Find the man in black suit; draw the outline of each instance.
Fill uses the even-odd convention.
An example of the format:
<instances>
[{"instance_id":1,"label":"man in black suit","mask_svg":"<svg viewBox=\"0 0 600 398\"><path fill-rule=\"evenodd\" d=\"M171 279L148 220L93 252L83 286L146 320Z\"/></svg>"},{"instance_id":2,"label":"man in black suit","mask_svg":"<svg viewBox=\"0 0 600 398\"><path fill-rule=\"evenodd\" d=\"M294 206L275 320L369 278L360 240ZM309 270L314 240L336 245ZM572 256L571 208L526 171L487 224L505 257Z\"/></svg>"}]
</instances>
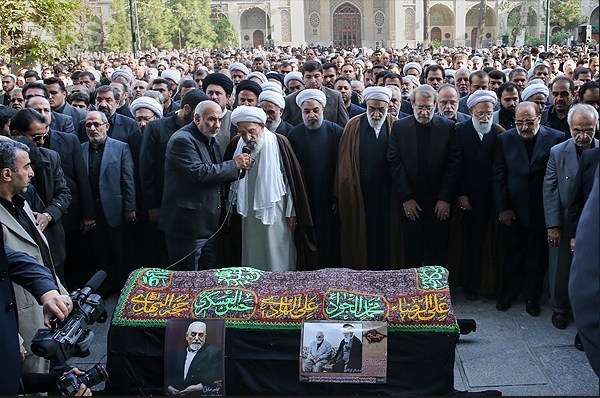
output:
<instances>
[{"instance_id":1,"label":"man in black suit","mask_svg":"<svg viewBox=\"0 0 600 398\"><path fill-rule=\"evenodd\" d=\"M207 334L205 322L196 321L191 323L188 327L185 337L188 346L183 350L176 353L173 365L166 376L167 383L171 382L167 388L167 392L172 395L187 394L195 392L199 394L204 390L215 391L215 389L222 387L223 381L223 353L216 347L206 343Z\"/></svg>"},{"instance_id":2,"label":"man in black suit","mask_svg":"<svg viewBox=\"0 0 600 398\"><path fill-rule=\"evenodd\" d=\"M148 211L149 221L156 224L159 220L162 202L166 150L169 139L176 131L192 122L195 108L200 102L209 99L206 95L198 89L194 89L184 95L181 104L181 108L172 115L151 122L146 125L142 139L139 161L140 165L141 190L144 204ZM168 257L163 234L157 230L156 243L160 257L160 263L163 267L168 265Z\"/></svg>"},{"instance_id":3,"label":"man in black suit","mask_svg":"<svg viewBox=\"0 0 600 398\"><path fill-rule=\"evenodd\" d=\"M69 104L66 100L67 96L67 91L63 81L60 79L55 77L44 79L44 83L48 89L49 93L49 101L53 111L59 114L63 114L71 117L74 126L78 126L81 120L85 119L86 112Z\"/></svg>"},{"instance_id":4,"label":"man in black suit","mask_svg":"<svg viewBox=\"0 0 600 398\"><path fill-rule=\"evenodd\" d=\"M340 342L334 357L335 362L333 368L333 372L348 373L358 373L362 372L362 341L354 335L354 326L350 324L343 324L343 333L344 337Z\"/></svg>"},{"instance_id":5,"label":"man in black suit","mask_svg":"<svg viewBox=\"0 0 600 398\"><path fill-rule=\"evenodd\" d=\"M548 266L548 246L543 207L543 182L550 153L550 148L564 140L564 133L541 125L541 112L537 104L530 102L521 102L516 109L516 128L499 135L494 166L494 196L500 223L505 224L507 248L506 262L504 272L502 296L498 300L496 308L501 311L506 311L521 292L526 300L526 311L532 316L538 316L540 312L539 302L542 292L544 276Z\"/></svg>"},{"instance_id":6,"label":"man in black suit","mask_svg":"<svg viewBox=\"0 0 600 398\"><path fill-rule=\"evenodd\" d=\"M170 263L178 262L177 269L190 270L214 268L219 261L218 248L218 237L212 235L217 233L223 214L223 183L233 181L241 177L241 170L250 168L252 158L247 154L241 154L229 161L223 162L219 145L215 140L223 115L221 107L213 101L203 101L195 109L193 122L187 125L172 135L167 144L165 163L165 180L160 217L158 226L165 234Z\"/></svg>"},{"instance_id":7,"label":"man in black suit","mask_svg":"<svg viewBox=\"0 0 600 398\"><path fill-rule=\"evenodd\" d=\"M55 130L74 134L75 130L72 118L67 115L58 113L53 111L50 118L49 127ZM47 87L41 83L34 82L25 85L22 90L22 95L26 101L36 97L42 97L49 100L50 96L50 93Z\"/></svg>"},{"instance_id":8,"label":"man in black suit","mask_svg":"<svg viewBox=\"0 0 600 398\"><path fill-rule=\"evenodd\" d=\"M317 89L322 91L326 95L327 106L324 112L324 119L337 124L343 128L349 119L341 94L334 90L323 86L323 69L321 64L317 61L312 60L305 63L302 71L304 84L307 89ZM303 123L302 113L296 102L297 91L285 98L285 108L282 118L287 122L293 126L297 126Z\"/></svg>"},{"instance_id":9,"label":"man in black suit","mask_svg":"<svg viewBox=\"0 0 600 398\"><path fill-rule=\"evenodd\" d=\"M455 195L460 165L460 150L453 122L434 114L438 96L437 92L429 85L423 85L414 90L411 95L411 99L414 115L394 122L387 156L395 189L401 204L402 221L404 234L404 246L406 257L405 267L418 267L422 265L446 265L450 210L450 204Z\"/></svg>"}]
</instances>

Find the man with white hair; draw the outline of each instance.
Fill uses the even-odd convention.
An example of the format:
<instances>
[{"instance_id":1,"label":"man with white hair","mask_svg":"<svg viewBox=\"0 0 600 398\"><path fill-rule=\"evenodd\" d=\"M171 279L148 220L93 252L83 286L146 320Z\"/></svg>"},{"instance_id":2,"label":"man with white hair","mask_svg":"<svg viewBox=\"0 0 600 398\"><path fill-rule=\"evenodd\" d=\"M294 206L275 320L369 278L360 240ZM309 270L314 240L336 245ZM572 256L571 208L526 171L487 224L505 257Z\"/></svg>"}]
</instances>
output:
<instances>
[{"instance_id":1,"label":"man with white hair","mask_svg":"<svg viewBox=\"0 0 600 398\"><path fill-rule=\"evenodd\" d=\"M569 206L573 201L577 187L576 182L582 154L592 148L598 148L599 141L593 138L598 120L598 114L592 106L585 104L573 105L568 112L568 123L571 127L572 138L551 148L543 186L544 209L549 248L549 269L548 276L549 282L550 304L554 312L552 316L552 324L559 329L564 329L568 326L570 307L568 296L568 283L572 257L567 231Z\"/></svg>"},{"instance_id":2,"label":"man with white hair","mask_svg":"<svg viewBox=\"0 0 600 398\"><path fill-rule=\"evenodd\" d=\"M392 124L397 119L388 113L388 106L393 94L390 88L373 86L365 89L364 96L367 106L366 113L350 120L346 126L340 142L334 191L337 198L340 222L340 241L342 264L347 267L376 270L385 269L390 266L391 236L396 234L390 234L392 218L391 205L392 183L386 158Z\"/></svg>"},{"instance_id":3,"label":"man with white hair","mask_svg":"<svg viewBox=\"0 0 600 398\"><path fill-rule=\"evenodd\" d=\"M402 95L402 99L408 101L413 90L420 86L418 79L411 75L407 76L402 77L401 91Z\"/></svg>"},{"instance_id":4,"label":"man with white hair","mask_svg":"<svg viewBox=\"0 0 600 398\"><path fill-rule=\"evenodd\" d=\"M325 93L317 89L306 89L294 96L296 102L295 106L300 109L303 123L293 128L289 134L288 138L302 168L306 183L314 223L317 242L318 262L319 267L331 267L339 265L339 228L333 194L333 190L339 143L343 130L339 125L324 119L324 109L327 103Z\"/></svg>"},{"instance_id":5,"label":"man with white hair","mask_svg":"<svg viewBox=\"0 0 600 398\"><path fill-rule=\"evenodd\" d=\"M458 200L463 216L461 276L464 296L471 301L478 298L483 265L483 252L486 239L486 232L492 209L493 186L492 171L495 147L498 134L504 131L502 127L492 122L494 105L497 101L497 97L494 91L478 90L469 96L467 103L472 117L456 125L456 131L461 150L460 178L461 182L458 186Z\"/></svg>"},{"instance_id":6,"label":"man with white hair","mask_svg":"<svg viewBox=\"0 0 600 398\"><path fill-rule=\"evenodd\" d=\"M172 135L167 144L165 160L164 189L158 228L164 232L170 263L177 263L178 270L192 270L213 268L219 264L218 241L218 230L224 214L222 209L223 193L223 183L232 181L240 177L240 170L248 170L251 166L251 155L243 153L229 161L223 162L219 145L215 138L219 130L220 124L223 119L223 112L220 105L212 101L203 101L196 106L193 122L185 126Z\"/></svg>"},{"instance_id":7,"label":"man with white hair","mask_svg":"<svg viewBox=\"0 0 600 398\"><path fill-rule=\"evenodd\" d=\"M207 326L204 322L196 321L189 324L185 335L185 339L187 344L186 348L176 353L171 366L167 367L167 371L165 378L168 382L173 381L167 388L168 394L175 395L201 394L204 388L211 389L222 387L223 369L223 352L214 346L206 343L207 333Z\"/></svg>"},{"instance_id":8,"label":"man with white hair","mask_svg":"<svg viewBox=\"0 0 600 398\"><path fill-rule=\"evenodd\" d=\"M460 169L460 150L453 122L435 114L438 93L429 85L423 85L412 91L411 102L414 112L414 117L406 117L397 121L393 125L387 157L391 171L392 179L401 207L404 234L405 268L427 265L446 265L448 235L449 231L450 204L454 197Z\"/></svg>"},{"instance_id":9,"label":"man with white hair","mask_svg":"<svg viewBox=\"0 0 600 398\"><path fill-rule=\"evenodd\" d=\"M313 265L314 255L306 243L313 241L312 222L300 166L286 138L272 132L266 128L267 116L263 110L257 107L239 106L232 113L231 120L238 130L238 134L228 146L225 159L249 152L252 158L252 164L245 177L231 184L229 197L231 203L236 205L235 212L241 216L241 263L236 263L271 271L289 271L298 268L303 270Z\"/></svg>"},{"instance_id":10,"label":"man with white hair","mask_svg":"<svg viewBox=\"0 0 600 398\"><path fill-rule=\"evenodd\" d=\"M259 97L259 106L266 114L267 119L265 125L267 129L273 132L287 136L293 127L288 123L282 120L282 117L285 106L284 96L277 92L270 90L264 90Z\"/></svg>"},{"instance_id":11,"label":"man with white hair","mask_svg":"<svg viewBox=\"0 0 600 398\"><path fill-rule=\"evenodd\" d=\"M307 357L302 360L302 370L305 372L311 372L315 373L322 372L323 367L329 360L332 353L332 345L324 339L324 332L319 330L315 334L315 340L310 343L308 350Z\"/></svg>"}]
</instances>

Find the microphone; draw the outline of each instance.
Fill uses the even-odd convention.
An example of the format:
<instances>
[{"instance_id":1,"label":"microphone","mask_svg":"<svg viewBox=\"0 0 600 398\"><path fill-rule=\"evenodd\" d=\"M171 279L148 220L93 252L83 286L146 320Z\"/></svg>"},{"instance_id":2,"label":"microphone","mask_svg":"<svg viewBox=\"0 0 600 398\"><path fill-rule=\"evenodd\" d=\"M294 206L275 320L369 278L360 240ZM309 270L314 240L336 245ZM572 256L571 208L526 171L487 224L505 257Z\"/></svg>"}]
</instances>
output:
<instances>
[{"instance_id":1,"label":"microphone","mask_svg":"<svg viewBox=\"0 0 600 398\"><path fill-rule=\"evenodd\" d=\"M249 147L247 146L243 146L242 150L242 154L251 154L251 151ZM242 176L245 170L243 168L239 170L239 174L238 178L239 180Z\"/></svg>"}]
</instances>

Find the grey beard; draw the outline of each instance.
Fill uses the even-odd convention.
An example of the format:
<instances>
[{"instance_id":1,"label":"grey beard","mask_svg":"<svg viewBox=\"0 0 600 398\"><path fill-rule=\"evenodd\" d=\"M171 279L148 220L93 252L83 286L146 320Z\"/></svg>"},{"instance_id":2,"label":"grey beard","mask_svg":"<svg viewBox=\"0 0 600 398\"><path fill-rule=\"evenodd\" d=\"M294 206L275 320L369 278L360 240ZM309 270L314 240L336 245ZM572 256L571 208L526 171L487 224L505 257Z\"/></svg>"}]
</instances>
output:
<instances>
[{"instance_id":1,"label":"grey beard","mask_svg":"<svg viewBox=\"0 0 600 398\"><path fill-rule=\"evenodd\" d=\"M473 121L473 125L475 129L478 133L483 135L487 134L490 130L492 125L491 121L484 123L480 123L475 117L471 120Z\"/></svg>"},{"instance_id":2,"label":"grey beard","mask_svg":"<svg viewBox=\"0 0 600 398\"><path fill-rule=\"evenodd\" d=\"M319 119L318 121L305 121L305 126L310 130L319 130L323 122L323 119Z\"/></svg>"},{"instance_id":3,"label":"grey beard","mask_svg":"<svg viewBox=\"0 0 600 398\"><path fill-rule=\"evenodd\" d=\"M415 113L415 118L419 124L423 124L423 125L427 124L433 120L434 114L432 113L430 117L426 119L427 118L422 118L418 117Z\"/></svg>"},{"instance_id":4,"label":"grey beard","mask_svg":"<svg viewBox=\"0 0 600 398\"><path fill-rule=\"evenodd\" d=\"M189 350L193 352L198 351L202 346L202 344L198 343L193 343L189 345Z\"/></svg>"},{"instance_id":5,"label":"grey beard","mask_svg":"<svg viewBox=\"0 0 600 398\"><path fill-rule=\"evenodd\" d=\"M271 122L267 121L265 124L266 128L274 133L281 123L281 118L278 119Z\"/></svg>"},{"instance_id":6,"label":"grey beard","mask_svg":"<svg viewBox=\"0 0 600 398\"><path fill-rule=\"evenodd\" d=\"M375 130L379 130L385 122L387 114L387 112L381 119L377 120L373 120L369 114L367 114L368 122L371 127Z\"/></svg>"}]
</instances>

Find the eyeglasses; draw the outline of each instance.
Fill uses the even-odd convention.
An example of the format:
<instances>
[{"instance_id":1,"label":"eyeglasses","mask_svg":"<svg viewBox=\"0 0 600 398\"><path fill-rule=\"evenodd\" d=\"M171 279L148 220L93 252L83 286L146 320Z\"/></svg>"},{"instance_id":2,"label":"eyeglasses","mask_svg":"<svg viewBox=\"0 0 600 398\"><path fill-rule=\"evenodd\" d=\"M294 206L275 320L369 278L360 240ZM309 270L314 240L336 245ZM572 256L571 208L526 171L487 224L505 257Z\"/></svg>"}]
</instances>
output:
<instances>
[{"instance_id":1,"label":"eyeglasses","mask_svg":"<svg viewBox=\"0 0 600 398\"><path fill-rule=\"evenodd\" d=\"M428 106L416 105L415 108L418 111L432 111L434 108L434 106Z\"/></svg>"},{"instance_id":2,"label":"eyeglasses","mask_svg":"<svg viewBox=\"0 0 600 398\"><path fill-rule=\"evenodd\" d=\"M94 127L97 129L106 124L108 123L92 122L87 122L86 124L85 122L85 127L89 129L93 126Z\"/></svg>"},{"instance_id":3,"label":"eyeglasses","mask_svg":"<svg viewBox=\"0 0 600 398\"><path fill-rule=\"evenodd\" d=\"M478 111L474 113L477 117L488 117L488 118L493 116L493 112L491 111L484 112L480 111Z\"/></svg>"},{"instance_id":4,"label":"eyeglasses","mask_svg":"<svg viewBox=\"0 0 600 398\"><path fill-rule=\"evenodd\" d=\"M515 124L517 126L525 126L525 125L529 127L533 127L535 124L537 120L528 120L524 121L516 121Z\"/></svg>"},{"instance_id":5,"label":"eyeglasses","mask_svg":"<svg viewBox=\"0 0 600 398\"><path fill-rule=\"evenodd\" d=\"M31 138L33 142L37 143L43 140L45 141L47 138L48 140L49 134L47 133L43 134L40 134L32 136Z\"/></svg>"},{"instance_id":6,"label":"eyeglasses","mask_svg":"<svg viewBox=\"0 0 600 398\"><path fill-rule=\"evenodd\" d=\"M582 130L578 129L573 129L573 135L578 135L582 134L588 136L593 137L595 133L595 130L593 129Z\"/></svg>"}]
</instances>

